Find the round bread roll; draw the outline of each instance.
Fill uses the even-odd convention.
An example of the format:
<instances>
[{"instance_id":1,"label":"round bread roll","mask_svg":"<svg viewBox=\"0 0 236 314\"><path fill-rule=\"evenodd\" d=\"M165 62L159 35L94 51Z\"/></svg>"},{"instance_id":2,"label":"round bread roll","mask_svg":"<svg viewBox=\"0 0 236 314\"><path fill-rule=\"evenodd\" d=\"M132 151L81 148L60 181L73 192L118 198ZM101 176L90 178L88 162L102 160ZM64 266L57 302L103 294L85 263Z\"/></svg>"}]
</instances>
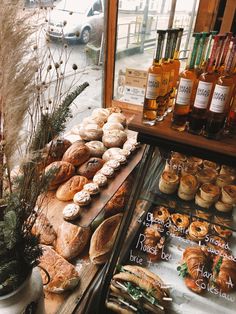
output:
<instances>
[{"instance_id":1,"label":"round bread roll","mask_svg":"<svg viewBox=\"0 0 236 314\"><path fill-rule=\"evenodd\" d=\"M236 203L236 185L227 185L222 188L222 193L221 200L223 203L230 204L232 205Z\"/></svg>"},{"instance_id":2,"label":"round bread roll","mask_svg":"<svg viewBox=\"0 0 236 314\"><path fill-rule=\"evenodd\" d=\"M103 154L102 159L106 161L111 160L109 159L114 159L115 156L120 155L126 156L124 155L125 153L125 151L124 150L120 148L114 148L116 147L107 149L105 153Z\"/></svg>"},{"instance_id":3,"label":"round bread roll","mask_svg":"<svg viewBox=\"0 0 236 314\"><path fill-rule=\"evenodd\" d=\"M70 132L68 133L63 137L68 140L72 143L79 142L84 144L84 142L81 137L77 134L75 134Z\"/></svg>"},{"instance_id":4,"label":"round bread roll","mask_svg":"<svg viewBox=\"0 0 236 314\"><path fill-rule=\"evenodd\" d=\"M123 131L124 129L123 125L120 123L107 123L105 124L104 124L103 128L103 132L109 131L112 130L119 130Z\"/></svg>"},{"instance_id":5,"label":"round bread roll","mask_svg":"<svg viewBox=\"0 0 236 314\"><path fill-rule=\"evenodd\" d=\"M195 196L195 204L203 208L207 208L206 209L210 208L213 204L215 202L209 201L207 201L201 198L199 191Z\"/></svg>"},{"instance_id":6,"label":"round bread roll","mask_svg":"<svg viewBox=\"0 0 236 314\"><path fill-rule=\"evenodd\" d=\"M108 181L106 176L101 173L98 172L98 174L97 172L93 178L93 182L97 184L99 187L103 187L106 186Z\"/></svg>"},{"instance_id":7,"label":"round bread roll","mask_svg":"<svg viewBox=\"0 0 236 314\"><path fill-rule=\"evenodd\" d=\"M89 179L92 179L93 177L96 173L98 171L103 167L104 163L104 162L101 158L93 157L91 158L79 167L77 171L80 175L84 176Z\"/></svg>"},{"instance_id":8,"label":"round bread roll","mask_svg":"<svg viewBox=\"0 0 236 314\"><path fill-rule=\"evenodd\" d=\"M164 171L161 176L159 183L159 187L160 191L166 194L173 194L177 189L179 183L179 179L178 175L177 175L172 172L170 172Z\"/></svg>"},{"instance_id":9,"label":"round bread roll","mask_svg":"<svg viewBox=\"0 0 236 314\"><path fill-rule=\"evenodd\" d=\"M47 144L46 149L47 151L53 159L54 161L61 160L65 152L72 144L68 139L62 138L56 138Z\"/></svg>"},{"instance_id":10,"label":"round bread roll","mask_svg":"<svg viewBox=\"0 0 236 314\"><path fill-rule=\"evenodd\" d=\"M103 135L103 131L101 127L97 124L87 124L83 126L82 126L79 132L79 134L81 137L83 139L87 141L99 140L101 139Z\"/></svg>"},{"instance_id":11,"label":"round bread roll","mask_svg":"<svg viewBox=\"0 0 236 314\"><path fill-rule=\"evenodd\" d=\"M217 176L216 181L216 185L220 187L224 187L225 185L229 185L233 183L234 181L234 177L228 174L221 174Z\"/></svg>"},{"instance_id":12,"label":"round bread roll","mask_svg":"<svg viewBox=\"0 0 236 314\"><path fill-rule=\"evenodd\" d=\"M215 207L218 211L223 212L229 212L233 209L233 205L231 204L223 203L223 202L219 200L219 202L218 200L215 204Z\"/></svg>"},{"instance_id":13,"label":"round bread roll","mask_svg":"<svg viewBox=\"0 0 236 314\"><path fill-rule=\"evenodd\" d=\"M106 122L110 114L110 110L109 109L101 108L95 108L92 113L92 118L99 117L101 119L105 122Z\"/></svg>"},{"instance_id":14,"label":"round bread roll","mask_svg":"<svg viewBox=\"0 0 236 314\"><path fill-rule=\"evenodd\" d=\"M84 191L86 191L91 195L95 195L99 193L100 191L98 184L97 184L93 182L92 183L88 183L84 185Z\"/></svg>"},{"instance_id":15,"label":"round bread roll","mask_svg":"<svg viewBox=\"0 0 236 314\"><path fill-rule=\"evenodd\" d=\"M63 212L63 218L68 221L70 221L74 220L78 218L80 214L80 206L73 203L74 204L68 204L64 207Z\"/></svg>"},{"instance_id":16,"label":"round bread roll","mask_svg":"<svg viewBox=\"0 0 236 314\"><path fill-rule=\"evenodd\" d=\"M75 142L70 146L64 154L62 160L62 161L66 161L69 162L75 166L78 166L82 164L89 159L90 155L90 151L88 147L80 142Z\"/></svg>"},{"instance_id":17,"label":"round bread roll","mask_svg":"<svg viewBox=\"0 0 236 314\"><path fill-rule=\"evenodd\" d=\"M100 141L89 141L91 142L87 142L85 145L89 148L90 152L90 156L93 157L102 157L102 156L106 150L106 148L102 142Z\"/></svg>"},{"instance_id":18,"label":"round bread roll","mask_svg":"<svg viewBox=\"0 0 236 314\"><path fill-rule=\"evenodd\" d=\"M102 128L104 124L104 120L102 118L98 117L93 117L89 116L89 117L84 118L81 125L82 128L90 124L95 124L99 126L101 128Z\"/></svg>"},{"instance_id":19,"label":"round bread roll","mask_svg":"<svg viewBox=\"0 0 236 314\"><path fill-rule=\"evenodd\" d=\"M205 200L209 202L216 202L219 197L220 193L220 188L217 186L210 183L205 183L201 186L200 191L200 197L204 200Z\"/></svg>"},{"instance_id":20,"label":"round bread roll","mask_svg":"<svg viewBox=\"0 0 236 314\"><path fill-rule=\"evenodd\" d=\"M109 148L114 147L122 147L126 140L127 140L127 136L126 132L119 130L112 130L104 132L104 134L102 138L102 140L105 146Z\"/></svg>"},{"instance_id":21,"label":"round bread roll","mask_svg":"<svg viewBox=\"0 0 236 314\"><path fill-rule=\"evenodd\" d=\"M83 189L83 186L88 183L88 179L85 177L77 175L74 176L70 178L70 179L58 187L56 194L57 199L61 200L62 201L68 201L72 200L75 194Z\"/></svg>"},{"instance_id":22,"label":"round bread roll","mask_svg":"<svg viewBox=\"0 0 236 314\"><path fill-rule=\"evenodd\" d=\"M48 188L49 190L53 190L57 188L60 184L66 181L71 178L74 174L75 173L75 169L73 165L71 163L64 161L56 161L52 163L45 168L45 176L47 176L51 177L51 179Z\"/></svg>"},{"instance_id":23,"label":"round bread roll","mask_svg":"<svg viewBox=\"0 0 236 314\"><path fill-rule=\"evenodd\" d=\"M121 123L124 127L126 124L126 117L121 113L113 113L108 117L107 122L110 123Z\"/></svg>"},{"instance_id":24,"label":"round bread roll","mask_svg":"<svg viewBox=\"0 0 236 314\"><path fill-rule=\"evenodd\" d=\"M199 182L199 184L208 183L214 183L216 179L217 175L217 173L214 169L210 168L206 168L201 170L196 173L196 176Z\"/></svg>"},{"instance_id":25,"label":"round bread roll","mask_svg":"<svg viewBox=\"0 0 236 314\"><path fill-rule=\"evenodd\" d=\"M80 206L84 206L88 205L91 201L91 198L89 192L84 190L82 190L78 192L74 195L73 199L74 203Z\"/></svg>"},{"instance_id":26,"label":"round bread roll","mask_svg":"<svg viewBox=\"0 0 236 314\"><path fill-rule=\"evenodd\" d=\"M185 194L195 194L198 188L198 183L197 179L194 175L188 174L183 176L182 176L180 180L179 191L184 193Z\"/></svg>"}]
</instances>

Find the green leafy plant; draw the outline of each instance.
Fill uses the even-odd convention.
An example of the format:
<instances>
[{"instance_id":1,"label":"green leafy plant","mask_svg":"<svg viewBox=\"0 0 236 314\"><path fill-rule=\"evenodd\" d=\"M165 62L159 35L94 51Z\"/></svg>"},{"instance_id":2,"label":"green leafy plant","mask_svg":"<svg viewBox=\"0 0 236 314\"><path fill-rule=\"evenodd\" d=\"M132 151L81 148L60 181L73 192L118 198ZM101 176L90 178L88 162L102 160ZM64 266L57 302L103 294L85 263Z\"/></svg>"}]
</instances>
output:
<instances>
[{"instance_id":1,"label":"green leafy plant","mask_svg":"<svg viewBox=\"0 0 236 314\"><path fill-rule=\"evenodd\" d=\"M188 268L186 263L183 263L183 264L177 267L177 271L179 272L179 276L182 276L180 277L185 278L188 274Z\"/></svg>"}]
</instances>

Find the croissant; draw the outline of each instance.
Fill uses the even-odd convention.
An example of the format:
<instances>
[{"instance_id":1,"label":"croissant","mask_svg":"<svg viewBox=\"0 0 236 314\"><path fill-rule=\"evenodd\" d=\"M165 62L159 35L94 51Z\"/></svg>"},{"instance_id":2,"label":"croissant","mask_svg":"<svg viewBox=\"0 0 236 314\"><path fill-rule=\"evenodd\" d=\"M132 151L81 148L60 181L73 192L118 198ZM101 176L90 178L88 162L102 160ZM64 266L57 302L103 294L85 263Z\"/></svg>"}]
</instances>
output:
<instances>
[{"instance_id":1,"label":"croissant","mask_svg":"<svg viewBox=\"0 0 236 314\"><path fill-rule=\"evenodd\" d=\"M223 292L227 292L234 291L236 290L236 264L233 260L229 259L229 255L224 254L226 255L223 257L218 255L214 258L213 265L213 278L214 284L216 284L219 289Z\"/></svg>"},{"instance_id":2,"label":"croissant","mask_svg":"<svg viewBox=\"0 0 236 314\"><path fill-rule=\"evenodd\" d=\"M204 290L201 287L200 283L206 283L206 279L204 278L203 273L207 271L207 269L209 262L209 258L206 250L202 247L187 247L184 252L183 255L183 264L176 269L179 271L179 276L180 274L184 278L186 286L191 290L196 293L200 293Z\"/></svg>"},{"instance_id":3,"label":"croissant","mask_svg":"<svg viewBox=\"0 0 236 314\"><path fill-rule=\"evenodd\" d=\"M152 226L145 228L144 232L145 238L144 243L147 248L147 254L151 261L156 261L160 259L161 257L162 248L163 248L165 240L165 237L162 237L159 231L158 230L159 225L152 225Z\"/></svg>"}]
</instances>

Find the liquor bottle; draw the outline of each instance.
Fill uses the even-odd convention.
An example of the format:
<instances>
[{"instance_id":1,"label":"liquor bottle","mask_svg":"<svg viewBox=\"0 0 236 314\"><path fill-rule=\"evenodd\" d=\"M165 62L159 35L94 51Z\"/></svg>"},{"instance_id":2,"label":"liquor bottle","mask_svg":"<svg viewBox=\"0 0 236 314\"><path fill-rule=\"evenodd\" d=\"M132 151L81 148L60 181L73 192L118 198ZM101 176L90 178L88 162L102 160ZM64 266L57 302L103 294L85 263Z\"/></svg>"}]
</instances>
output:
<instances>
[{"instance_id":1,"label":"liquor bottle","mask_svg":"<svg viewBox=\"0 0 236 314\"><path fill-rule=\"evenodd\" d=\"M219 44L220 36L215 36L210 58L206 71L200 75L198 82L196 94L192 111L189 117L189 121L188 132L195 134L200 134L206 122L207 110L209 106L211 99L216 78L214 71L214 67L216 56L217 49Z\"/></svg>"},{"instance_id":2,"label":"liquor bottle","mask_svg":"<svg viewBox=\"0 0 236 314\"><path fill-rule=\"evenodd\" d=\"M199 48L197 54L195 65L195 69L197 78L201 75L201 67L203 60L204 53L206 49L208 41L209 35L211 35L207 32L202 32L201 35L199 46Z\"/></svg>"},{"instance_id":3,"label":"liquor bottle","mask_svg":"<svg viewBox=\"0 0 236 314\"><path fill-rule=\"evenodd\" d=\"M229 111L229 107L234 86L234 82L232 76L230 75L230 71L236 51L236 40L234 40L232 49L226 63L223 74L217 79L213 94L210 105L209 111L207 115L207 120L204 135L208 138L217 139L221 136L224 126L227 115Z\"/></svg>"},{"instance_id":4,"label":"liquor bottle","mask_svg":"<svg viewBox=\"0 0 236 314\"><path fill-rule=\"evenodd\" d=\"M168 102L169 82L170 78L171 66L169 59L169 58L171 51L171 39L173 30L169 28L166 32L167 36L165 40L165 47L163 50L163 56L161 62L162 72L162 76L160 92L160 96L157 101L158 102L157 117L157 121L162 121L164 118L166 109Z\"/></svg>"},{"instance_id":5,"label":"liquor bottle","mask_svg":"<svg viewBox=\"0 0 236 314\"><path fill-rule=\"evenodd\" d=\"M172 122L171 127L176 130L181 131L185 130L187 120L190 109L190 103L193 86L196 80L196 74L194 70L194 66L198 47L200 38L200 33L194 34L195 39L193 49L191 55L190 62L184 71L180 73L179 78L180 78L179 83L176 99L175 105L173 113Z\"/></svg>"},{"instance_id":6,"label":"liquor bottle","mask_svg":"<svg viewBox=\"0 0 236 314\"><path fill-rule=\"evenodd\" d=\"M215 36L216 34L217 36L217 31L212 31L211 30L210 35L207 45L205 54L204 54L202 63L201 67L201 71L202 73L206 71L208 65L210 53L211 53L213 45L213 40Z\"/></svg>"},{"instance_id":7,"label":"liquor bottle","mask_svg":"<svg viewBox=\"0 0 236 314\"><path fill-rule=\"evenodd\" d=\"M179 50L178 52L179 47L177 49L178 37L179 33L181 34L179 42L179 46L180 44L181 38L182 37L183 29L173 29L171 40L171 45L170 62L170 66L171 68L170 73L169 88L168 86L169 94L168 104L167 113L172 112L173 108L174 101L177 83L178 76L180 64L179 57ZM177 72L177 76L176 77L175 72Z\"/></svg>"},{"instance_id":8,"label":"liquor bottle","mask_svg":"<svg viewBox=\"0 0 236 314\"><path fill-rule=\"evenodd\" d=\"M163 45L165 37L165 31L161 30L157 31L156 49L155 56L153 62L151 66L148 70L147 81L144 101L143 112L143 123L149 125L153 125L156 123L158 104L157 99L160 95L160 91L162 75L161 59L162 55Z\"/></svg>"}]
</instances>

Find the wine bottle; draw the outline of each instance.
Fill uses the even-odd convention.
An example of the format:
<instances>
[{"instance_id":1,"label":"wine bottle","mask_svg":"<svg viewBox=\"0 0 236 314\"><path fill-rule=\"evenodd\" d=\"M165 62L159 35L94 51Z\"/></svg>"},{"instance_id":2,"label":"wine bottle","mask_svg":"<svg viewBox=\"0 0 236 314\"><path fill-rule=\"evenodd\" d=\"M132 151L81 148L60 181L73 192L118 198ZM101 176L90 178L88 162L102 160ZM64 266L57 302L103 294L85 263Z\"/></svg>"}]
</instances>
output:
<instances>
[{"instance_id":1,"label":"wine bottle","mask_svg":"<svg viewBox=\"0 0 236 314\"><path fill-rule=\"evenodd\" d=\"M189 117L189 121L188 132L195 134L199 134L201 133L206 121L207 111L212 95L214 86L216 79L214 72L214 66L216 59L216 54L219 43L220 36L215 36L210 58L207 68L205 72L201 74L198 81L196 94L192 111Z\"/></svg>"},{"instance_id":2,"label":"wine bottle","mask_svg":"<svg viewBox=\"0 0 236 314\"><path fill-rule=\"evenodd\" d=\"M208 138L219 139L222 133L225 123L226 118L229 111L229 107L234 86L234 82L231 74L230 76L230 71L236 51L236 39L233 42L232 50L231 50L226 63L223 74L217 79L212 98L210 105L209 111L207 115L207 120L204 135Z\"/></svg>"},{"instance_id":3,"label":"wine bottle","mask_svg":"<svg viewBox=\"0 0 236 314\"><path fill-rule=\"evenodd\" d=\"M143 123L149 125L153 125L156 123L158 104L157 100L160 95L160 91L162 75L162 71L161 60L164 40L165 38L165 31L161 30L158 30L157 33L156 47L155 56L152 64L148 70L146 88L144 101L143 112L143 120L142 118Z\"/></svg>"},{"instance_id":4,"label":"wine bottle","mask_svg":"<svg viewBox=\"0 0 236 314\"><path fill-rule=\"evenodd\" d=\"M176 130L181 131L185 130L187 120L190 108L190 103L193 86L196 80L196 74L194 70L194 66L198 47L201 34L198 33L194 34L195 39L193 49L191 55L190 62L184 71L180 73L179 78L179 84L176 99L175 105L173 113L172 122L171 127Z\"/></svg>"}]
</instances>

